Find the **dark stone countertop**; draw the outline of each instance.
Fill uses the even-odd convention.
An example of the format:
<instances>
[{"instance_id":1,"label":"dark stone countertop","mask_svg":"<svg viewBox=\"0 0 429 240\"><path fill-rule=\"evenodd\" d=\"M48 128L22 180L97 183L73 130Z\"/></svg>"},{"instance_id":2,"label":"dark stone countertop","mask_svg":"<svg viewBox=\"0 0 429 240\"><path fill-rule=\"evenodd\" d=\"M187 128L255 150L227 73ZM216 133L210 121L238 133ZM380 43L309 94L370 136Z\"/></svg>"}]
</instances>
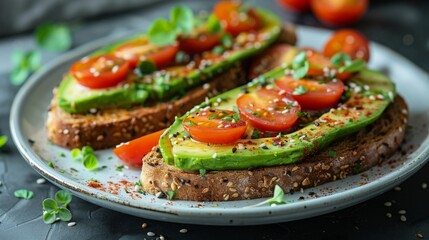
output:
<instances>
[{"instance_id":1,"label":"dark stone countertop","mask_svg":"<svg viewBox=\"0 0 429 240\"><path fill-rule=\"evenodd\" d=\"M317 217L297 221L267 225L230 227L204 226L170 223L138 218L93 205L75 197L70 206L76 226L69 227L63 222L47 225L43 223L41 202L44 198L52 197L58 188L49 183L37 184L36 180L40 177L23 159L10 139L6 147L0 151L0 239L157 239L146 235L148 231L163 235L168 239L327 239L419 239L418 233L429 239L429 189L423 189L421 184L429 182L429 166L425 166L413 176L400 185L400 190L392 190L370 200L346 209ZM429 66L427 59L429 52L429 2L425 0L403 1L381 1L371 1L370 9L362 20L353 27L363 32L372 40L388 46L403 55L428 72ZM161 14L165 15L173 3L165 4L152 4L148 7L126 12L121 14L105 16L88 20L73 29L74 47L102 37L114 35L124 31L141 31L146 27L148 22ZM19 88L9 84L10 56L13 49L30 49L35 47L30 33L0 38L0 133L10 136L9 125L9 113L13 98ZM278 13L282 18L299 24L322 27L309 13L300 15L285 12L272 2L260 0L254 2ZM13 196L14 191L21 188L33 189L35 196L32 200L20 200ZM196 9L208 9L213 1L180 1ZM54 59L60 54L44 53L43 57L44 63ZM406 222L400 220L399 210L406 210ZM388 200L394 204L390 208L384 205ZM144 223L149 224L145 230L140 226ZM188 229L187 233L178 232L184 228ZM387 212L392 214L391 219L386 216Z\"/></svg>"}]
</instances>

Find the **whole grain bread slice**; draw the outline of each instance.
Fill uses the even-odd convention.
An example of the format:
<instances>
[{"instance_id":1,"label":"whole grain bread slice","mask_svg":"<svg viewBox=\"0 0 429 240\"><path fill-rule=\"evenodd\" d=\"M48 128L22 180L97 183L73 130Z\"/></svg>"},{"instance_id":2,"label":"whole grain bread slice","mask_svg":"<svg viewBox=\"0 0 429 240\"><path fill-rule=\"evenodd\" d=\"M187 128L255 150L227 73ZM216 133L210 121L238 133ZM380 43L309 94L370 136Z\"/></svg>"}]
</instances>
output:
<instances>
[{"instance_id":1,"label":"whole grain bread slice","mask_svg":"<svg viewBox=\"0 0 429 240\"><path fill-rule=\"evenodd\" d=\"M380 163L394 153L403 140L407 122L408 112L406 103L402 97L396 96L393 102L376 122L354 134L335 142L328 148L321 152L307 158L299 163L281 166L259 168L244 170L218 171L210 171L203 176L195 172L186 172L166 164L157 148L144 157L141 175L142 190L154 194L161 192L175 191L174 199L201 201L219 201L251 199L273 196L274 185L279 185L286 192L293 192L301 189L320 185L327 182L345 178L350 175L362 172ZM327 154L333 151L337 154Z\"/></svg>"},{"instance_id":2,"label":"whole grain bread slice","mask_svg":"<svg viewBox=\"0 0 429 240\"><path fill-rule=\"evenodd\" d=\"M48 117L46 123L48 139L53 143L69 149L76 148L80 148L87 145L95 149L100 149L109 148L167 127L174 121L175 116L179 116L185 113L196 105L204 101L206 97L210 97L233 88L244 84L247 79L247 66L246 62L239 62L235 66L206 83L187 92L185 96L175 100L143 107L135 107L131 109L121 109L117 108L101 110L93 114L71 114L64 111L57 105L57 97L56 90L54 90L54 97L48 112ZM294 26L290 24L284 24L277 42L291 44L295 44L296 40L296 35Z\"/></svg>"}]
</instances>

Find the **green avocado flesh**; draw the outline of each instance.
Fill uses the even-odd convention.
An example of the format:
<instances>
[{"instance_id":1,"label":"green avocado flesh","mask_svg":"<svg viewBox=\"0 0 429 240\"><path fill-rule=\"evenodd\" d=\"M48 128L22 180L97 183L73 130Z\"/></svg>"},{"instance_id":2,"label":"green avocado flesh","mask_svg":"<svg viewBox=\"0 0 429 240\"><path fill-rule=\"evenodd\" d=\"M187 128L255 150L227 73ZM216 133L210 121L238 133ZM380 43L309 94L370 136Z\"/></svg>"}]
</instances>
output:
<instances>
[{"instance_id":1,"label":"green avocado flesh","mask_svg":"<svg viewBox=\"0 0 429 240\"><path fill-rule=\"evenodd\" d=\"M215 76L226 71L240 61L257 54L273 43L279 36L281 28L281 21L273 14L267 11L261 9L257 9L263 23L261 28L257 32L258 40L237 49L230 49L225 52L219 60L205 66L188 70L187 66L175 66L164 69L147 76L139 77L132 73L129 74L129 79L134 79L114 87L103 89L89 89L80 86L69 73L65 76L58 89L58 104L64 111L72 113L87 113L93 109L101 109L115 107L121 107L125 108L133 106L151 104L170 99L193 87L197 86L209 81ZM140 35L105 47L90 55L93 56L105 53L111 53L121 44L139 37L144 37L144 35Z\"/></svg>"},{"instance_id":2,"label":"green avocado flesh","mask_svg":"<svg viewBox=\"0 0 429 240\"><path fill-rule=\"evenodd\" d=\"M243 86L224 93L196 107L185 115L177 119L171 127L161 136L159 144L162 155L167 163L183 170L197 170L201 169L214 170L246 169L255 167L283 165L297 162L306 156L327 146L335 140L358 130L373 122L378 118L393 99L395 92L395 86L391 80L379 72L365 69L353 76L346 84L350 96L340 107L334 108L303 128L283 136L274 138L241 139L231 144L213 144L198 142L188 137L182 126L182 121L192 112L208 106L219 109L232 110L237 98L243 91ZM256 91L258 83L265 79L273 81L283 75L285 68L280 67L263 75L245 87L248 92Z\"/></svg>"}]
</instances>

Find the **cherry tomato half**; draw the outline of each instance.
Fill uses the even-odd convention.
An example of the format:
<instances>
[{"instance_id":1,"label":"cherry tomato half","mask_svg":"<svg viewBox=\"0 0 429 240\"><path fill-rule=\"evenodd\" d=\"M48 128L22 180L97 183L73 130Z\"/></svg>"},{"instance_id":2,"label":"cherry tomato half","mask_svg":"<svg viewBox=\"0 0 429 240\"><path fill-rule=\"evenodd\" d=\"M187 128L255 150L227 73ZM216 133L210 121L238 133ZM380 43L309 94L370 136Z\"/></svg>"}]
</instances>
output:
<instances>
[{"instance_id":1,"label":"cherry tomato half","mask_svg":"<svg viewBox=\"0 0 429 240\"><path fill-rule=\"evenodd\" d=\"M310 9L310 0L277 0L278 3L285 8L293 11L302 12L306 11Z\"/></svg>"},{"instance_id":2,"label":"cherry tomato half","mask_svg":"<svg viewBox=\"0 0 429 240\"><path fill-rule=\"evenodd\" d=\"M176 53L179 49L178 44L174 44L162 47L159 47L153 44L150 44L147 38L137 38L137 39L127 42L120 46L115 49L115 55L122 58L126 59L129 63L131 68L137 67L138 62L143 61L148 59L153 61L159 70L169 65L174 61Z\"/></svg>"},{"instance_id":3,"label":"cherry tomato half","mask_svg":"<svg viewBox=\"0 0 429 240\"><path fill-rule=\"evenodd\" d=\"M83 86L95 89L101 88L105 88L114 86L125 79L129 71L129 66L128 62L121 58L116 57L111 55L102 55L89 58L85 58L78 61L71 66L70 71L79 84L83 85Z\"/></svg>"},{"instance_id":4,"label":"cherry tomato half","mask_svg":"<svg viewBox=\"0 0 429 240\"><path fill-rule=\"evenodd\" d=\"M252 126L262 131L273 131L278 132L287 130L294 125L298 118L297 112L301 109L298 103L285 94L281 94L278 90L260 89L255 92L244 94L237 99L237 106L243 119L247 120Z\"/></svg>"},{"instance_id":5,"label":"cherry tomato half","mask_svg":"<svg viewBox=\"0 0 429 240\"><path fill-rule=\"evenodd\" d=\"M270 47L266 50L253 61L252 62L249 74L250 78L255 78L260 75L279 66L284 63L288 63L292 60L296 53L296 51L291 51L291 49L296 49L286 44L277 44Z\"/></svg>"},{"instance_id":6,"label":"cherry tomato half","mask_svg":"<svg viewBox=\"0 0 429 240\"><path fill-rule=\"evenodd\" d=\"M286 76L275 81L276 86L281 89L292 95L293 98L300 104L303 109L310 110L321 110L329 108L335 106L340 98L344 90L344 85L342 81L336 80L332 80L326 83L323 83L319 81L307 79L294 79L294 78Z\"/></svg>"},{"instance_id":7,"label":"cherry tomato half","mask_svg":"<svg viewBox=\"0 0 429 240\"><path fill-rule=\"evenodd\" d=\"M183 126L186 131L190 134L192 138L198 141L207 143L222 144L230 143L234 142L242 137L245 132L247 127L247 123L241 119L235 120L238 118L233 116L236 114L234 111L214 109L208 110L202 110L198 112L190 114L183 122Z\"/></svg>"},{"instance_id":8,"label":"cherry tomato half","mask_svg":"<svg viewBox=\"0 0 429 240\"><path fill-rule=\"evenodd\" d=\"M351 23L356 21L361 18L366 11L368 4L368 0L311 0L311 7L316 17L321 21L328 24L333 25L342 25Z\"/></svg>"},{"instance_id":9,"label":"cherry tomato half","mask_svg":"<svg viewBox=\"0 0 429 240\"><path fill-rule=\"evenodd\" d=\"M256 30L260 27L261 21L258 15L254 9L242 9L242 4L238 2L232 1L221 1L215 5L214 10L214 15L221 21L224 26L225 30L235 36L242 32L247 32L251 31Z\"/></svg>"},{"instance_id":10,"label":"cherry tomato half","mask_svg":"<svg viewBox=\"0 0 429 240\"><path fill-rule=\"evenodd\" d=\"M219 43L221 39L221 35L219 34L199 34L198 36L194 37L188 37L180 38L179 43L181 51L182 50L190 54L194 54L201 53L205 51L210 50L214 47Z\"/></svg>"},{"instance_id":11,"label":"cherry tomato half","mask_svg":"<svg viewBox=\"0 0 429 240\"><path fill-rule=\"evenodd\" d=\"M141 167L142 163L142 159L145 155L151 151L154 146L158 145L159 140L160 136L164 133L165 129L149 134L125 143L119 145L113 149L114 154L121 160L129 166L136 167L136 168Z\"/></svg>"},{"instance_id":12,"label":"cherry tomato half","mask_svg":"<svg viewBox=\"0 0 429 240\"><path fill-rule=\"evenodd\" d=\"M324 71L327 69L331 70L332 69L336 70L335 69L330 60L330 59L316 51L312 49L308 48L306 49L307 59L309 62L310 67L308 73L307 71L307 75L316 76L322 76L326 73ZM343 81L347 80L351 75L352 74L347 72L341 73L335 70L335 77Z\"/></svg>"},{"instance_id":13,"label":"cherry tomato half","mask_svg":"<svg viewBox=\"0 0 429 240\"><path fill-rule=\"evenodd\" d=\"M353 59L363 59L368 62L370 57L369 43L366 37L358 31L350 29L342 29L335 32L325 44L323 51L323 54L328 57L331 57L336 54L342 52L348 54Z\"/></svg>"}]
</instances>

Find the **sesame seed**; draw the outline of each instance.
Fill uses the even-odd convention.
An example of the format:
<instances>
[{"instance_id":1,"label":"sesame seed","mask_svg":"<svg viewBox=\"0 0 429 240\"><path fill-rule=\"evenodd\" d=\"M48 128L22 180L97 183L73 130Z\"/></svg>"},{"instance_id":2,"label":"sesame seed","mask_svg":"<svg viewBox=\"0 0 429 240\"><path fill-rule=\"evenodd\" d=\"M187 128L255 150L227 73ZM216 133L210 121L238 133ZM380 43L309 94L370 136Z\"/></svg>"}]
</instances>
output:
<instances>
[{"instance_id":1,"label":"sesame seed","mask_svg":"<svg viewBox=\"0 0 429 240\"><path fill-rule=\"evenodd\" d=\"M401 215L406 214L406 210L400 210L399 209L398 214L403 214Z\"/></svg>"},{"instance_id":2,"label":"sesame seed","mask_svg":"<svg viewBox=\"0 0 429 240\"><path fill-rule=\"evenodd\" d=\"M147 236L153 237L154 235L155 237L155 233L153 232L147 232Z\"/></svg>"},{"instance_id":3,"label":"sesame seed","mask_svg":"<svg viewBox=\"0 0 429 240\"><path fill-rule=\"evenodd\" d=\"M212 159L213 157L214 159L217 157L217 153L215 153L212 155Z\"/></svg>"},{"instance_id":4,"label":"sesame seed","mask_svg":"<svg viewBox=\"0 0 429 240\"><path fill-rule=\"evenodd\" d=\"M392 203L390 202L386 202L385 201L384 206L389 207L393 206L392 205Z\"/></svg>"},{"instance_id":5,"label":"sesame seed","mask_svg":"<svg viewBox=\"0 0 429 240\"><path fill-rule=\"evenodd\" d=\"M392 218L392 214L390 213L386 213L386 217L391 218Z\"/></svg>"},{"instance_id":6,"label":"sesame seed","mask_svg":"<svg viewBox=\"0 0 429 240\"><path fill-rule=\"evenodd\" d=\"M393 189L396 191L401 191L401 187L398 186Z\"/></svg>"},{"instance_id":7,"label":"sesame seed","mask_svg":"<svg viewBox=\"0 0 429 240\"><path fill-rule=\"evenodd\" d=\"M189 231L186 229L180 229L179 232L182 233L187 233Z\"/></svg>"},{"instance_id":8,"label":"sesame seed","mask_svg":"<svg viewBox=\"0 0 429 240\"><path fill-rule=\"evenodd\" d=\"M66 225L69 227L72 227L76 225L76 222L70 222Z\"/></svg>"},{"instance_id":9,"label":"sesame seed","mask_svg":"<svg viewBox=\"0 0 429 240\"><path fill-rule=\"evenodd\" d=\"M424 237L425 236L421 233L417 233L416 235L419 239L423 239Z\"/></svg>"},{"instance_id":10,"label":"sesame seed","mask_svg":"<svg viewBox=\"0 0 429 240\"><path fill-rule=\"evenodd\" d=\"M162 235L160 235L159 239L161 240L165 240L165 237Z\"/></svg>"},{"instance_id":11,"label":"sesame seed","mask_svg":"<svg viewBox=\"0 0 429 240\"><path fill-rule=\"evenodd\" d=\"M404 222L408 220L407 219L406 216L402 215L401 214L400 219L403 223Z\"/></svg>"},{"instance_id":12,"label":"sesame seed","mask_svg":"<svg viewBox=\"0 0 429 240\"><path fill-rule=\"evenodd\" d=\"M422 183L421 187L423 188L421 189L426 189L427 187L427 183Z\"/></svg>"},{"instance_id":13,"label":"sesame seed","mask_svg":"<svg viewBox=\"0 0 429 240\"><path fill-rule=\"evenodd\" d=\"M240 143L240 144L237 145L239 151L240 150L244 150L245 149L244 145Z\"/></svg>"},{"instance_id":14,"label":"sesame seed","mask_svg":"<svg viewBox=\"0 0 429 240\"><path fill-rule=\"evenodd\" d=\"M46 183L46 180L44 178L40 178L36 180L37 185L38 184L42 184Z\"/></svg>"},{"instance_id":15,"label":"sesame seed","mask_svg":"<svg viewBox=\"0 0 429 240\"><path fill-rule=\"evenodd\" d=\"M148 227L148 224L147 223L143 223L142 226L143 230L144 229Z\"/></svg>"}]
</instances>

